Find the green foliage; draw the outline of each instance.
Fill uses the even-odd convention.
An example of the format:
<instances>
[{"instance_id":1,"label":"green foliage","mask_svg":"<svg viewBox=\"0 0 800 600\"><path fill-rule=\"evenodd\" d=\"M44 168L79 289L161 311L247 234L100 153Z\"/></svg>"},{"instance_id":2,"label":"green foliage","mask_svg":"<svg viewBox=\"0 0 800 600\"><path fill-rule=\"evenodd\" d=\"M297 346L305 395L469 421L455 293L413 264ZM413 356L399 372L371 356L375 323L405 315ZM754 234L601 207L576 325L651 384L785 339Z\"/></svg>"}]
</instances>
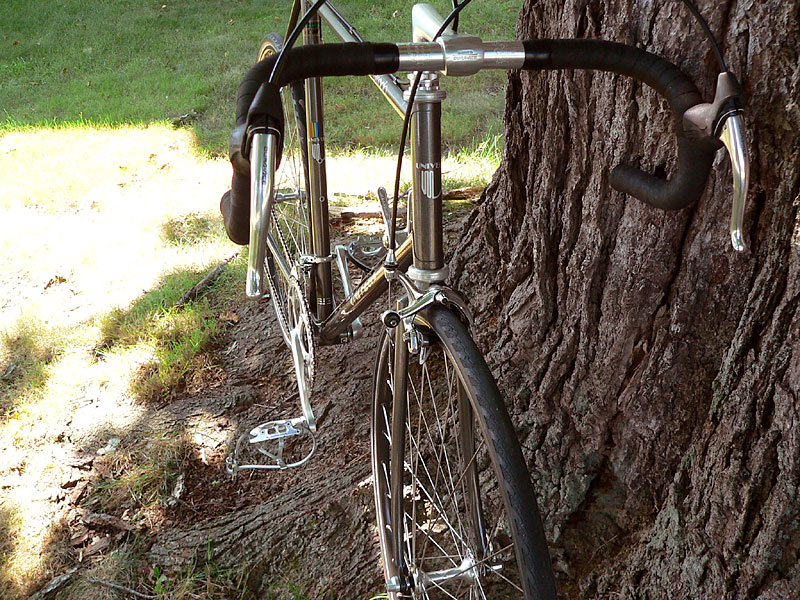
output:
<instances>
[{"instance_id":1,"label":"green foliage","mask_svg":"<svg viewBox=\"0 0 800 600\"><path fill-rule=\"evenodd\" d=\"M6 0L3 10L3 26L0 30L0 84L5 122L0 121L0 130L57 123L132 124L167 122L194 127L203 148L213 153L224 153L233 120L236 92L241 77L254 60L259 41L269 32L284 34L290 3L274 0L246 0L224 3L215 1L139 3L111 0L94 4L89 12L79 0L40 3ZM374 87L367 80L346 78L326 81L327 138L332 147L345 148L355 145L383 147L397 145L399 121ZM504 72L489 72L465 79L449 78L444 85L450 96L445 102L444 137L446 145L461 144L498 126L503 103ZM374 41L410 41L410 3L372 3L365 0L340 0L337 5L367 39ZM491 39L512 38L519 1L495 0L473 3L461 15L461 29ZM432 2L443 15L449 11L450 2L436 0ZM326 39L331 42L335 37L328 31Z\"/></svg>"}]
</instances>

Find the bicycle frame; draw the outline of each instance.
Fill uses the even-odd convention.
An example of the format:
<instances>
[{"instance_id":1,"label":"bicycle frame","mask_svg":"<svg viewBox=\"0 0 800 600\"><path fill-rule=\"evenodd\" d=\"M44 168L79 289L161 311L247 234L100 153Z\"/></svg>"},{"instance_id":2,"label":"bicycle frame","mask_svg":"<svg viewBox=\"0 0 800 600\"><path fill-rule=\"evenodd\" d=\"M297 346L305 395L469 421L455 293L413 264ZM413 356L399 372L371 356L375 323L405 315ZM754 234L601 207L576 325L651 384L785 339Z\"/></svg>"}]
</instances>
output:
<instances>
[{"instance_id":1,"label":"bicycle frame","mask_svg":"<svg viewBox=\"0 0 800 600\"><path fill-rule=\"evenodd\" d=\"M310 223L313 255L308 258L314 277L312 312L316 317L320 342L328 345L348 342L360 335L359 316L389 288L388 270L382 264L337 307L333 306L331 262L336 259L331 252L330 242L323 120L323 103L321 79L306 79L306 109L308 138ZM397 248L395 258L400 271L408 270L410 278L423 288L443 282L447 276L443 251L441 173L441 102L445 94L438 89L438 74L426 73L418 91L412 118L412 190L408 214L408 238ZM355 28L328 2L308 24L303 34L305 44L322 44L321 19L345 42L363 41ZM404 115L407 105L396 77L384 75L370 77L399 115ZM435 13L422 12L422 23L415 23L415 41L431 39L441 22ZM252 173L254 198L262 193L255 190L261 180L259 173ZM290 272L291 265L277 264L278 268ZM268 233L266 246L273 246L275 242ZM309 7L303 1L302 12Z\"/></svg>"}]
</instances>

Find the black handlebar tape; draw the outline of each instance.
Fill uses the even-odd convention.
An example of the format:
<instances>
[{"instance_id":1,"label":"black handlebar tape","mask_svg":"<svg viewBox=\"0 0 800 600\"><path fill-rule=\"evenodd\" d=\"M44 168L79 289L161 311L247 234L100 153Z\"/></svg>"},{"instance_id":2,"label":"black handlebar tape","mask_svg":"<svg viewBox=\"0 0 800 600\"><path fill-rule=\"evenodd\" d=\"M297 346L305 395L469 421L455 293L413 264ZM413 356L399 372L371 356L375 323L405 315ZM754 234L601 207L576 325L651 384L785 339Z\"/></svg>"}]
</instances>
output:
<instances>
[{"instance_id":1,"label":"black handlebar tape","mask_svg":"<svg viewBox=\"0 0 800 600\"><path fill-rule=\"evenodd\" d=\"M310 77L386 74L396 72L399 65L399 52L396 44L378 43L339 43L302 46L291 49L277 82L278 87ZM278 56L273 54L253 66L245 75L239 87L236 112L236 125L246 122L248 112L259 89L269 78Z\"/></svg>"},{"instance_id":2,"label":"black handlebar tape","mask_svg":"<svg viewBox=\"0 0 800 600\"><path fill-rule=\"evenodd\" d=\"M249 244L250 224L250 178L234 172L231 184L231 189L224 193L220 202L220 210L228 237L236 244L245 245Z\"/></svg>"},{"instance_id":3,"label":"black handlebar tape","mask_svg":"<svg viewBox=\"0 0 800 600\"><path fill-rule=\"evenodd\" d=\"M266 85L277 59L277 55L270 56L253 66L245 75L238 89L236 112L236 127L229 143L229 155L234 168L231 190L222 196L220 208L229 238L237 244L246 245L249 241L250 187L249 159L246 147L247 129L263 127L280 131L279 158L281 150L284 118L278 90L284 85L311 77L384 74L396 72L399 65L399 53L397 45L380 43L347 43L303 46L291 49L276 85Z\"/></svg>"},{"instance_id":4,"label":"black handlebar tape","mask_svg":"<svg viewBox=\"0 0 800 600\"><path fill-rule=\"evenodd\" d=\"M699 91L689 77L668 60L632 46L599 40L576 39L572 40L524 40L525 59L523 68L529 70L586 69L606 71L628 76L648 85L666 99L679 124L686 110L702 102ZM629 165L620 165L611 170L610 183L614 189L628 194L652 206L665 210L679 210L696 202L703 193L718 144L713 140L691 140L678 133L678 170L670 180L661 179Z\"/></svg>"},{"instance_id":5,"label":"black handlebar tape","mask_svg":"<svg viewBox=\"0 0 800 600\"><path fill-rule=\"evenodd\" d=\"M272 85L280 88L290 83L312 77L347 76L357 76L395 73L399 66L399 51L396 44L363 42L365 43L345 43L301 46L290 51L277 80ZM252 100L248 110L248 126L253 116L268 109L269 94L265 95L262 102L262 94L260 90ZM251 71L261 74L257 64ZM271 57L263 61L273 63L275 59ZM269 67L268 77L273 68ZM240 98L243 103L247 98Z\"/></svg>"}]
</instances>

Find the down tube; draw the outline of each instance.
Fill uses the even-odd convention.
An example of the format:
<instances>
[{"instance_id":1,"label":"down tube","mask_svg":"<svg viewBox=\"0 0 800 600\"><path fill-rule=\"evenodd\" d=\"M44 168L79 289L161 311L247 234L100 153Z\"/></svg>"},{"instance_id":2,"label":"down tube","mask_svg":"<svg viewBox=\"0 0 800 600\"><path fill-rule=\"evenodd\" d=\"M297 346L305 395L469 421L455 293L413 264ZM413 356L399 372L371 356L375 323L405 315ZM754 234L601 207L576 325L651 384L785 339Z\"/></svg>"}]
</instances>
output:
<instances>
[{"instance_id":1,"label":"down tube","mask_svg":"<svg viewBox=\"0 0 800 600\"><path fill-rule=\"evenodd\" d=\"M366 309L388 290L388 281L386 277L386 270L383 265L373 271L371 276L356 289L352 297L342 304L321 327L320 334L322 343L327 345L346 342L348 338L341 336L352 322L364 313ZM404 271L410 266L412 259L413 236L410 235L396 251L396 259L400 270Z\"/></svg>"}]
</instances>

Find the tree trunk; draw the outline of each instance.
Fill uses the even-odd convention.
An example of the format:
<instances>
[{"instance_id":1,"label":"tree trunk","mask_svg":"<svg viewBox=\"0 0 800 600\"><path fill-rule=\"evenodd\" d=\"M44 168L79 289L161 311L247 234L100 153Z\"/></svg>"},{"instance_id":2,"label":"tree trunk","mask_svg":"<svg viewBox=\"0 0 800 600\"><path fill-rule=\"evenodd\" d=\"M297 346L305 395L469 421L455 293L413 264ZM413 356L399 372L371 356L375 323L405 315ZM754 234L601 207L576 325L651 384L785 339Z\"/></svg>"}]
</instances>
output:
<instances>
[{"instance_id":1,"label":"tree trunk","mask_svg":"<svg viewBox=\"0 0 800 600\"><path fill-rule=\"evenodd\" d=\"M699 4L749 99L748 140L751 156L751 187L746 218L749 250L739 255L731 249L728 231L732 179L728 160L720 151L702 201L678 213L663 213L613 191L608 184L609 169L628 160L651 172L672 172L675 153L671 117L665 103L651 90L619 76L578 71L511 74L507 93L506 152L501 168L467 224L451 271L460 275L455 284L472 297L480 341L510 399L536 485L563 597L579 598L779 598L800 596L800 222L800 24L800 2L705 0ZM669 58L692 76L706 99L712 99L717 69L710 47L687 9L678 1L525 0L518 24L519 38L601 38L634 44Z\"/></svg>"}]
</instances>

